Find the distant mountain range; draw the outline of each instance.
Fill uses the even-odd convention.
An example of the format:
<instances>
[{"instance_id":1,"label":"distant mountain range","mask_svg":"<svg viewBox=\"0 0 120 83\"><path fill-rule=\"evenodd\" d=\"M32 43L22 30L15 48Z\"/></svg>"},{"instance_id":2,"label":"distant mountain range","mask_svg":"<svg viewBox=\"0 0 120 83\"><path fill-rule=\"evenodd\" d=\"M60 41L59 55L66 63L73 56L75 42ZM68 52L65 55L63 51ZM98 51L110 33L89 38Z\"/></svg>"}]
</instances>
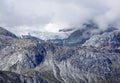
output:
<instances>
[{"instance_id":1,"label":"distant mountain range","mask_svg":"<svg viewBox=\"0 0 120 83\"><path fill-rule=\"evenodd\" d=\"M99 30L97 26L93 24L85 24L83 28L82 29L78 29L72 32L67 38L63 39L54 39L45 41L36 37L30 35L26 35L21 37L17 37L17 36L1 27L0 28L0 83L119 83L120 81L120 31L115 28L111 27L106 30L102 31L103 30ZM67 30L69 31L73 30L72 28L71 30Z\"/></svg>"},{"instance_id":2,"label":"distant mountain range","mask_svg":"<svg viewBox=\"0 0 120 83\"><path fill-rule=\"evenodd\" d=\"M66 38L62 39L58 39L48 40L51 42L57 45L61 46L65 45L63 46L80 46L86 42L86 40L89 40L92 36L96 35L100 35L104 33L105 32L111 32L115 30L119 30L116 28L112 27L112 26L104 30L99 29L99 28L96 24L92 23L88 24L89 23L85 23L83 26L83 28L82 26L79 30L79 28L75 29L76 28L69 29L70 30L74 31ZM66 31L68 31L69 33L68 28ZM62 30L64 31L66 30Z\"/></svg>"}]
</instances>

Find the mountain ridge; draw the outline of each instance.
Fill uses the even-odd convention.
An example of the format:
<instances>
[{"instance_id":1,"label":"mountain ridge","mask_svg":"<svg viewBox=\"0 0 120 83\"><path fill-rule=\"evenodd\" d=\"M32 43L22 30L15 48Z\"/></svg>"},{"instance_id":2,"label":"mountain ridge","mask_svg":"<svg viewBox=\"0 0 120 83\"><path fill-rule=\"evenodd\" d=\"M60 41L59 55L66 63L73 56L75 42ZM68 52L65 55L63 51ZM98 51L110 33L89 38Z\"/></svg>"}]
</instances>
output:
<instances>
[{"instance_id":1,"label":"mountain ridge","mask_svg":"<svg viewBox=\"0 0 120 83\"><path fill-rule=\"evenodd\" d=\"M120 49L117 49L117 52L115 48L101 47L91 46L82 44L80 44L84 46L70 46L72 47L66 46L62 46L56 45L53 43L46 41L42 41L31 36L30 36L26 38L16 38L9 36L5 34L1 34L0 37L1 42L0 46L2 46L0 49L0 69L2 74L2 71L4 75L2 75L0 75L3 79L2 81L6 81L5 80L4 74L5 76L7 75L6 79L7 78L11 78L8 75L8 73L4 73L4 71L7 71L11 73L9 74L13 74L13 72L18 73L14 75L17 76L20 81L23 80L27 82L28 83L53 83L51 82L58 83L107 83L119 83L120 79L120 53ZM111 31L113 32L108 32L109 34L114 35L113 33L120 32L118 31ZM113 36L113 39L117 37L119 38L119 35L115 35L117 36ZM12 83L14 81L11 79L7 79ZM110 35L104 35L105 38ZM20 78L22 74L23 78ZM4 45L4 46L1 45L5 44ZM106 42L108 41L107 39ZM28 78L25 77L27 76ZM20 82L23 83L25 82Z\"/></svg>"}]
</instances>

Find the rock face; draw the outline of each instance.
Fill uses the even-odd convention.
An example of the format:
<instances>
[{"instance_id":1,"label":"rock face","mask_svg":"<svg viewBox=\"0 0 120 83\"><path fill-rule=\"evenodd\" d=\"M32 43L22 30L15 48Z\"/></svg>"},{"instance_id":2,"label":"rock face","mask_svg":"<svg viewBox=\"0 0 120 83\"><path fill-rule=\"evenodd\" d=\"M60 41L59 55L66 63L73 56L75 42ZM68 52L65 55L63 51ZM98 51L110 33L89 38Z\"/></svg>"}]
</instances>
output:
<instances>
[{"instance_id":1,"label":"rock face","mask_svg":"<svg viewBox=\"0 0 120 83\"><path fill-rule=\"evenodd\" d=\"M0 83L42 83L40 82L45 83L49 83L45 80L43 80L39 78L27 76L25 76L11 72L5 71L0 71Z\"/></svg>"},{"instance_id":2,"label":"rock face","mask_svg":"<svg viewBox=\"0 0 120 83\"><path fill-rule=\"evenodd\" d=\"M71 47L67 46L58 46L53 44L49 42L42 41L38 39L31 37L30 36L26 38L17 38L12 36L4 35L1 31L0 38L0 82L5 83L7 82L12 83L119 83L120 81L120 62L119 35L119 31L113 31L108 33L104 33L94 38L94 36L88 40L87 39L86 43L81 46L75 46ZM107 42L111 44L109 48L103 44ZM102 39L104 42L101 43Z\"/></svg>"},{"instance_id":3,"label":"rock face","mask_svg":"<svg viewBox=\"0 0 120 83\"><path fill-rule=\"evenodd\" d=\"M36 42L32 42L34 41L23 39L25 40L21 39L13 39L8 43L10 44L5 46L7 47L2 48L0 51L0 69L3 70L7 70L14 69L18 72L19 72L23 69L22 68L26 67L24 68L33 68L37 66L43 61L46 54L45 52L46 52L44 48L45 47L43 47L39 44Z\"/></svg>"},{"instance_id":4,"label":"rock face","mask_svg":"<svg viewBox=\"0 0 120 83\"><path fill-rule=\"evenodd\" d=\"M104 47L115 48L119 48L120 46L120 31L118 30L116 31L114 31L109 33L107 32L101 35L96 35L91 38L87 41L86 42L83 46L89 46L100 47Z\"/></svg>"},{"instance_id":5,"label":"rock face","mask_svg":"<svg viewBox=\"0 0 120 83\"><path fill-rule=\"evenodd\" d=\"M119 82L120 78L119 73L120 73L119 68L120 67L119 60L119 52L118 54L113 52L114 53L109 53L109 51L101 49L88 47L77 47L79 48L66 49L66 51L64 50L63 52L63 50L59 53L58 51L55 57L55 61L56 65L58 68L60 72L61 73L59 73L61 77L64 81L66 83L73 83L73 82L77 83L81 82L79 83L108 83L110 82L115 83Z\"/></svg>"},{"instance_id":6,"label":"rock face","mask_svg":"<svg viewBox=\"0 0 120 83\"><path fill-rule=\"evenodd\" d=\"M16 38L17 36L7 30L2 28L1 26L0 29L0 35L3 35L12 37Z\"/></svg>"}]
</instances>

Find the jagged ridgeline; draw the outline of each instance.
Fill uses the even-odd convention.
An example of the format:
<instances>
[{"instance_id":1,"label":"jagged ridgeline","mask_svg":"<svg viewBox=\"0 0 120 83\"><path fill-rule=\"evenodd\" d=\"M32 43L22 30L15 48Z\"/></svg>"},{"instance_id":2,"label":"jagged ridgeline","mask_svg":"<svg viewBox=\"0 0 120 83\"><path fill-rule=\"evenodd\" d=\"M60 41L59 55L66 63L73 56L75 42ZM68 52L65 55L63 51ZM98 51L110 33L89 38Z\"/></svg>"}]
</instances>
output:
<instances>
[{"instance_id":1,"label":"jagged ridgeline","mask_svg":"<svg viewBox=\"0 0 120 83\"><path fill-rule=\"evenodd\" d=\"M120 32L119 30L115 30L105 31L93 34L92 31L84 28L81 35L81 30L77 30L72 33L67 39L59 40L60 42L69 41L63 45L58 42L58 40L53 40L45 41L29 35L29 36L24 37L20 38L15 35L12 33L0 27L0 83L119 83L120 81ZM84 39L84 41L78 41L82 39ZM96 27L93 28L96 29Z\"/></svg>"}]
</instances>

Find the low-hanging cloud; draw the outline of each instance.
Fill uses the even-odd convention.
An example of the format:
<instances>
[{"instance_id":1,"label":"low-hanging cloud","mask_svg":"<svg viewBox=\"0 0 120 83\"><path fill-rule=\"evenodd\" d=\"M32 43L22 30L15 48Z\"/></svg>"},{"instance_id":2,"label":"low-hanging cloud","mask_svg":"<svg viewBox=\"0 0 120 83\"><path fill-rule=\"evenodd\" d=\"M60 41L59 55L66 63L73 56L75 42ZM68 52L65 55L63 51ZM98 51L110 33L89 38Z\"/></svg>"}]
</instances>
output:
<instances>
[{"instance_id":1,"label":"low-hanging cloud","mask_svg":"<svg viewBox=\"0 0 120 83\"><path fill-rule=\"evenodd\" d=\"M113 24L115 24L118 28L120 21L120 1L118 0L93 0L95 1L87 0L0 0L0 25L5 27L10 30L17 33L18 32L33 31L48 31L55 32L62 28L67 28L78 27L82 25L84 23L90 20L94 21L96 23L101 27L99 28L105 29L108 25Z\"/></svg>"}]
</instances>

